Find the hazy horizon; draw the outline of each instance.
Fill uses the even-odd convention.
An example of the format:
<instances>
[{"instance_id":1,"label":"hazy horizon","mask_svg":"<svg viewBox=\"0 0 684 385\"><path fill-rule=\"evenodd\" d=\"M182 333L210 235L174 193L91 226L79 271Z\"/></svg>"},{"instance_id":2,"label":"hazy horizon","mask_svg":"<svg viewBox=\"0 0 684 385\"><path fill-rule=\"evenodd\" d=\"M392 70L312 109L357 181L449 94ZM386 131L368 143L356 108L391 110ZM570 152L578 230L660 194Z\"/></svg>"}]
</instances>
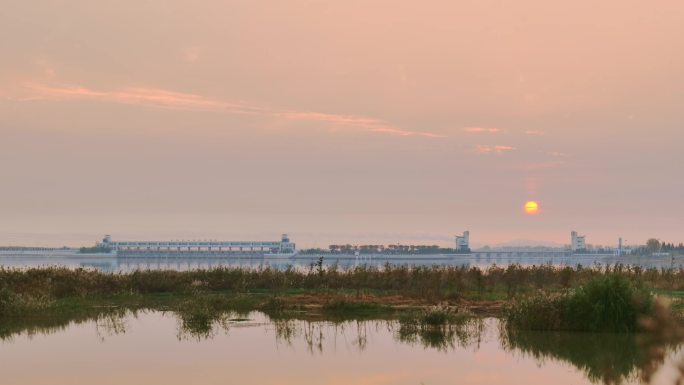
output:
<instances>
[{"instance_id":1,"label":"hazy horizon","mask_svg":"<svg viewBox=\"0 0 684 385\"><path fill-rule=\"evenodd\" d=\"M474 246L524 239L568 244L571 229L586 235L590 244L614 245L621 236L630 244L644 243L650 236L677 243L684 241L683 167L684 119L684 49L684 1L667 0L654 3L631 0L552 2L537 0L422 1L419 7L409 1L163 1L96 3L85 1L9 1L5 2L0 25L0 245L78 246L93 243L107 233L118 239L276 239L285 231L302 247L325 247L334 242L451 244L453 235L470 229ZM526 216L522 208L527 200L539 201L540 214Z\"/></svg>"},{"instance_id":2,"label":"hazy horizon","mask_svg":"<svg viewBox=\"0 0 684 385\"><path fill-rule=\"evenodd\" d=\"M448 248L454 248L454 237L425 234L397 234L393 236L369 234L363 236L346 238L332 234L315 233L317 234L306 234L301 238L306 241L300 242L298 238L288 234L298 249L319 248L327 249L332 244L348 244L357 245L374 244L435 245ZM91 246L102 240L102 235L96 235L88 233L10 233L8 237L9 243L0 244L0 247L73 247ZM280 234L245 234L239 239L229 234L215 234L186 232L174 234L149 232L144 234L130 234L128 237L113 235L113 241L173 241L180 240L255 241L276 241L280 240ZM542 239L522 238L509 239L501 242L483 242L477 239L471 242L471 247L475 249L486 246L493 247L566 247L570 245L569 232L567 241L551 241ZM613 242L605 243L586 241L590 246L602 246L616 247L618 239ZM646 242L631 242L623 238L624 246L633 246L642 245ZM660 239L667 242L680 243L670 240ZM387 239L378 241L381 238Z\"/></svg>"}]
</instances>

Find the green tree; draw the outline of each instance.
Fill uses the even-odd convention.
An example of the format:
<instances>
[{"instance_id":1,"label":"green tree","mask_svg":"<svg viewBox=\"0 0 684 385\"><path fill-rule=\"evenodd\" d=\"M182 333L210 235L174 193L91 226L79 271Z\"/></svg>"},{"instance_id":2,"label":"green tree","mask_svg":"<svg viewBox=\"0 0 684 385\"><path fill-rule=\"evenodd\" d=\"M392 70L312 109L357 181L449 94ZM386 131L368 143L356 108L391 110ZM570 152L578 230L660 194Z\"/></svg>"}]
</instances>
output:
<instances>
[{"instance_id":1,"label":"green tree","mask_svg":"<svg viewBox=\"0 0 684 385\"><path fill-rule=\"evenodd\" d=\"M647 240L646 245L648 251L652 253L660 251L661 247L661 243L658 239L652 238L651 238Z\"/></svg>"}]
</instances>

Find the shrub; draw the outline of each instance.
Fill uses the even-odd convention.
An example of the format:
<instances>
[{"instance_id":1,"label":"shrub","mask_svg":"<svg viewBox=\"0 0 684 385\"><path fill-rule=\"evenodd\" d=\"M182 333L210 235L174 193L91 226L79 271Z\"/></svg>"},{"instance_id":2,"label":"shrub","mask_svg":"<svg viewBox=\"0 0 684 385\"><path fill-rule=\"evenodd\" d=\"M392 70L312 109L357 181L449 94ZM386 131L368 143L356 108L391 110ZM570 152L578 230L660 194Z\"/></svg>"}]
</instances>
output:
<instances>
[{"instance_id":1,"label":"shrub","mask_svg":"<svg viewBox=\"0 0 684 385\"><path fill-rule=\"evenodd\" d=\"M610 274L593 279L573 290L568 290L558 294L548 294L542 293L516 302L506 310L507 326L530 330L558 330L581 331L614 332L629 332L636 331L639 318L650 315L653 310L653 295L642 286L635 284L624 277L616 274Z\"/></svg>"}]
</instances>

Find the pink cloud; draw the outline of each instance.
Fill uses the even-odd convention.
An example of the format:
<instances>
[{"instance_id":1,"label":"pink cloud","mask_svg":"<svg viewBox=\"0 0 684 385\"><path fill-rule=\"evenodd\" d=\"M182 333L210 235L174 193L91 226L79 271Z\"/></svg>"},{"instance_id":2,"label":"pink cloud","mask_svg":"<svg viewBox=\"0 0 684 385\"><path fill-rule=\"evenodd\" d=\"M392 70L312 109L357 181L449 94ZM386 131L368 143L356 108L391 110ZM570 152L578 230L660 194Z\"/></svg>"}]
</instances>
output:
<instances>
[{"instance_id":1,"label":"pink cloud","mask_svg":"<svg viewBox=\"0 0 684 385\"><path fill-rule=\"evenodd\" d=\"M515 150L515 147L502 145L493 145L495 146L487 145L475 145L474 152L478 154L496 154L500 155L506 152Z\"/></svg>"},{"instance_id":2,"label":"pink cloud","mask_svg":"<svg viewBox=\"0 0 684 385\"><path fill-rule=\"evenodd\" d=\"M185 110L216 111L223 111L233 113L256 113L263 112L265 110L238 103L232 103L203 97L198 95L151 88L125 88L113 91L100 91L78 86L49 86L29 83L26 87L33 91L33 98L63 100L84 99L125 104L140 105L150 107L165 108Z\"/></svg>"},{"instance_id":3,"label":"pink cloud","mask_svg":"<svg viewBox=\"0 0 684 385\"><path fill-rule=\"evenodd\" d=\"M537 130L526 130L524 133L527 135L536 135L538 136L545 135L545 132Z\"/></svg>"},{"instance_id":4,"label":"pink cloud","mask_svg":"<svg viewBox=\"0 0 684 385\"><path fill-rule=\"evenodd\" d=\"M115 90L101 91L79 86L52 86L30 83L25 86L31 93L31 97L23 100L47 99L52 100L72 100L79 99L144 106L149 107L191 111L209 111L236 114L250 114L279 117L295 121L323 122L331 124L358 128L373 132L402 136L418 136L432 138L442 138L446 136L429 132L411 131L392 126L381 120L369 117L324 113L308 111L292 111L268 109L253 105L210 98L199 95L152 88L129 87Z\"/></svg>"},{"instance_id":5,"label":"pink cloud","mask_svg":"<svg viewBox=\"0 0 684 385\"><path fill-rule=\"evenodd\" d=\"M303 112L290 111L277 114L293 120L318 121L342 125L350 125L364 128L371 131L396 135L401 136L420 136L434 138L443 138L446 136L428 132L410 131L394 127L388 125L384 121L372 118L358 116L331 114L315 112Z\"/></svg>"},{"instance_id":6,"label":"pink cloud","mask_svg":"<svg viewBox=\"0 0 684 385\"><path fill-rule=\"evenodd\" d=\"M501 129L497 128L493 128L475 127L466 127L462 129L467 132L474 133L496 133L501 132Z\"/></svg>"},{"instance_id":7,"label":"pink cloud","mask_svg":"<svg viewBox=\"0 0 684 385\"><path fill-rule=\"evenodd\" d=\"M277 114L292 120L318 121L327 122L338 124L348 124L362 126L372 128L384 125L382 121L372 118L347 115L342 115L313 112L306 112L291 111L287 112L282 112Z\"/></svg>"},{"instance_id":8,"label":"pink cloud","mask_svg":"<svg viewBox=\"0 0 684 385\"><path fill-rule=\"evenodd\" d=\"M432 138L446 138L446 136L438 134L427 132L423 132L409 131L395 128L387 127L377 127L370 130L372 131L379 132L398 135L403 136L420 136Z\"/></svg>"}]
</instances>

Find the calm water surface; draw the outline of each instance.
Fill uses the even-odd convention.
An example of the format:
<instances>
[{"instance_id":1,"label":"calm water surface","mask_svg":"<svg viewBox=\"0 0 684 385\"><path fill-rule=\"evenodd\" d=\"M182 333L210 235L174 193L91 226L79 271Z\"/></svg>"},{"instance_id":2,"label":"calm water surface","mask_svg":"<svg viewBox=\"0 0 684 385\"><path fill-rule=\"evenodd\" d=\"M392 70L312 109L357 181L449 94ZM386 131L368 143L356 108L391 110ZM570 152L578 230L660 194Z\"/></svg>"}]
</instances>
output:
<instances>
[{"instance_id":1,"label":"calm water surface","mask_svg":"<svg viewBox=\"0 0 684 385\"><path fill-rule=\"evenodd\" d=\"M268 266L278 269L284 269L290 266L305 269L318 260L318 256L300 256L294 259L242 258L234 257L226 258L186 256L170 257L135 258L109 256L77 256L50 255L34 256L17 254L13 255L2 254L0 258L0 267L18 267L63 266L71 268L92 268L109 272L125 272L137 270L179 270L208 269L218 267L246 267L255 268ZM365 256L359 259L327 255L323 261L325 265L336 264L342 268L350 268L361 264L380 267L388 263L395 265L424 266L438 265L479 267L486 268L493 265L506 266L510 264L519 264L525 266L537 265L574 266L580 265L584 266L620 264L641 266L647 268L684 268L684 256L661 256L657 257L647 256L583 256L561 257L489 257L457 256L452 258L421 256Z\"/></svg>"},{"instance_id":2,"label":"calm water surface","mask_svg":"<svg viewBox=\"0 0 684 385\"><path fill-rule=\"evenodd\" d=\"M58 384L70 385L89 384L298 384L412 384L588 384L616 380L628 384L638 384L638 348L633 337L618 335L553 333L545 334L528 334L514 338L502 336L497 319L476 319L440 335L422 334L404 335L396 321L379 321L317 322L297 320L272 320L257 311L240 317L232 314L208 329L188 327L173 313L147 312L61 324L54 320L0 325L0 374L3 384L21 385ZM659 371L655 383L667 384L675 371L667 364ZM677 353L671 353L667 362L676 358Z\"/></svg>"}]
</instances>

